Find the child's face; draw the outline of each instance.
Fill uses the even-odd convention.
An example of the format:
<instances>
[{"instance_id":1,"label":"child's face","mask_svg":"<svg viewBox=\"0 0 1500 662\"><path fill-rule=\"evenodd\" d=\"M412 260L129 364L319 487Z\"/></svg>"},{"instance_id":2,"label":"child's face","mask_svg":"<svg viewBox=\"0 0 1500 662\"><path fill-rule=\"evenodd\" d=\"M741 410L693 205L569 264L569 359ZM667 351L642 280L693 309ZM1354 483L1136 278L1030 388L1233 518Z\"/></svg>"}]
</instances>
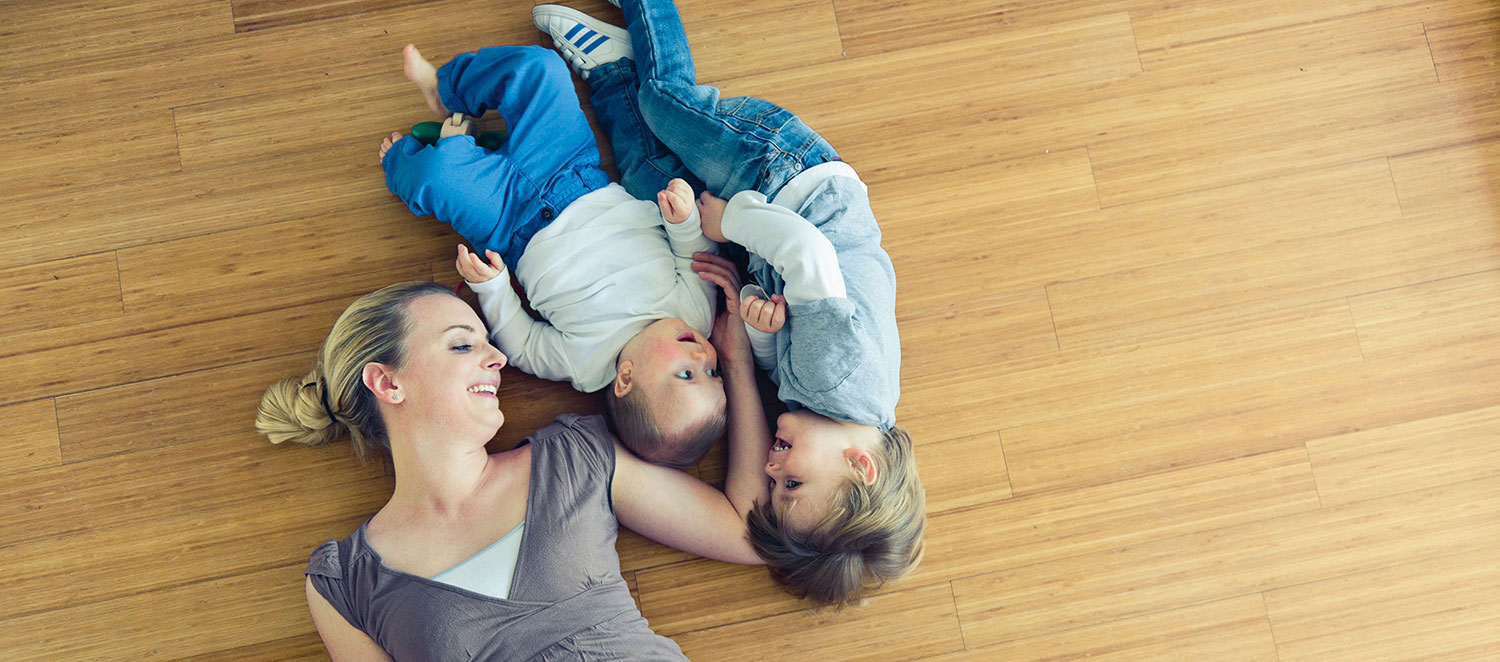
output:
<instances>
[{"instance_id":1,"label":"child's face","mask_svg":"<svg viewBox=\"0 0 1500 662\"><path fill-rule=\"evenodd\" d=\"M657 425L667 431L675 421L685 425L702 421L713 411L721 410L725 403L725 394L722 380L718 372L716 351L708 340L681 319L671 318L656 321L638 334L622 353L621 359L633 363L633 378L637 388L641 388L653 405L653 411L662 413Z\"/></svg>"},{"instance_id":2,"label":"child's face","mask_svg":"<svg viewBox=\"0 0 1500 662\"><path fill-rule=\"evenodd\" d=\"M830 503L850 479L872 482L875 478L874 462L869 450L878 442L879 434L873 427L835 420L804 409L783 414L777 420L777 430L765 469L771 481L771 505L782 510L794 530L806 530L827 514Z\"/></svg>"}]
</instances>

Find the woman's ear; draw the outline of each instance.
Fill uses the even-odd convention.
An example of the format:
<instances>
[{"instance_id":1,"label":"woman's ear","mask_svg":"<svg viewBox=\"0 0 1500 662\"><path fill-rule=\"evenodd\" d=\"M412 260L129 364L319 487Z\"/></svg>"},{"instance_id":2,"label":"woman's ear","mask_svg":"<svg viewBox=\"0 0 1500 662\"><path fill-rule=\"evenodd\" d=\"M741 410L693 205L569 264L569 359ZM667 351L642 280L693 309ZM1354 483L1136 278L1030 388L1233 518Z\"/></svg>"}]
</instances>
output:
<instances>
[{"instance_id":1,"label":"woman's ear","mask_svg":"<svg viewBox=\"0 0 1500 662\"><path fill-rule=\"evenodd\" d=\"M619 362L616 378L612 386L614 394L616 398L623 398L633 389L633 378L632 374L633 362L627 360Z\"/></svg>"},{"instance_id":2,"label":"woman's ear","mask_svg":"<svg viewBox=\"0 0 1500 662\"><path fill-rule=\"evenodd\" d=\"M879 469L870 452L863 449L851 447L844 450L844 454L855 474L865 485L871 485L878 479Z\"/></svg>"},{"instance_id":3,"label":"woman's ear","mask_svg":"<svg viewBox=\"0 0 1500 662\"><path fill-rule=\"evenodd\" d=\"M399 403L402 399L399 387L395 385L392 371L386 366L380 363L372 362L365 365L362 372L362 380L366 388L372 392L378 401L394 404Z\"/></svg>"}]
</instances>

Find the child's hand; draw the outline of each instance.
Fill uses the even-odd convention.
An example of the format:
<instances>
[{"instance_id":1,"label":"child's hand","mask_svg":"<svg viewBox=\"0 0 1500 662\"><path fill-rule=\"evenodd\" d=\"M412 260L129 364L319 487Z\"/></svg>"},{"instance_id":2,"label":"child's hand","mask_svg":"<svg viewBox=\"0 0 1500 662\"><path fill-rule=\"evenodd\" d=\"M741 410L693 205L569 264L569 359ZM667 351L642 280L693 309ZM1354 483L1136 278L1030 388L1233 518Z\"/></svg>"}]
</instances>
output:
<instances>
[{"instance_id":1,"label":"child's hand","mask_svg":"<svg viewBox=\"0 0 1500 662\"><path fill-rule=\"evenodd\" d=\"M672 224L679 224L685 222L691 215L692 190L685 180L678 178L670 180L665 189L659 192L657 200L663 217Z\"/></svg>"},{"instance_id":2,"label":"child's hand","mask_svg":"<svg viewBox=\"0 0 1500 662\"><path fill-rule=\"evenodd\" d=\"M723 243L727 241L722 232L722 217L727 204L725 200L714 196L707 191L703 191L696 202L700 213L703 233L706 237L714 241Z\"/></svg>"},{"instance_id":3,"label":"child's hand","mask_svg":"<svg viewBox=\"0 0 1500 662\"><path fill-rule=\"evenodd\" d=\"M748 296L742 301L739 313L741 317L754 328L765 333L774 333L778 331L784 326L786 315L786 305L785 298L779 294L773 294L769 300L754 296Z\"/></svg>"},{"instance_id":4,"label":"child's hand","mask_svg":"<svg viewBox=\"0 0 1500 662\"><path fill-rule=\"evenodd\" d=\"M461 243L458 247L458 256L456 262L456 268L458 272L467 282L476 284L488 281L504 273L506 268L498 254L491 250L484 251L491 262L487 263Z\"/></svg>"}]
</instances>

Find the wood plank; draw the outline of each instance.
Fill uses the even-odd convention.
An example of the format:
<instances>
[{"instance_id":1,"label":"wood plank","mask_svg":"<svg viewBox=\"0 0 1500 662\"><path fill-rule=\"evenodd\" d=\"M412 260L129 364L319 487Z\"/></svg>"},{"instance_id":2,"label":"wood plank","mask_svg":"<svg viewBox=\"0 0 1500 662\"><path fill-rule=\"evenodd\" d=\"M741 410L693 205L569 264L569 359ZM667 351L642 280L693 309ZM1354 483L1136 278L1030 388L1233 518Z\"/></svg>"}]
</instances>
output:
<instances>
[{"instance_id":1,"label":"wood plank","mask_svg":"<svg viewBox=\"0 0 1500 662\"><path fill-rule=\"evenodd\" d=\"M231 8L224 0L92 0L88 2L58 3L26 3L22 12L19 2L7 2L6 6L17 10L7 12L6 39L0 41L0 57L8 66L51 65L82 57L103 56L119 50L123 44L163 47L180 41L226 35L233 31Z\"/></svg>"},{"instance_id":2,"label":"wood plank","mask_svg":"<svg viewBox=\"0 0 1500 662\"><path fill-rule=\"evenodd\" d=\"M1496 51L1496 43L1500 41L1500 7L1482 0L1476 0L1469 2L1451 3L1462 9L1434 16L1425 23L1439 79L1448 81L1470 76L1482 77L1494 75L1500 56Z\"/></svg>"},{"instance_id":3,"label":"wood plank","mask_svg":"<svg viewBox=\"0 0 1500 662\"><path fill-rule=\"evenodd\" d=\"M115 318L123 315L120 296L118 267L115 254L107 252L82 257L0 270L0 310L5 321L3 333L10 334L41 329L62 327L81 322Z\"/></svg>"},{"instance_id":4,"label":"wood plank","mask_svg":"<svg viewBox=\"0 0 1500 662\"><path fill-rule=\"evenodd\" d=\"M1188 63L1202 63L1212 71L1215 62L1254 63L1266 50L1287 49L1304 55L1296 73L1267 78L1265 73L1215 86L1211 102L1179 106L1170 99L1157 99L1161 109L1089 144L1102 204L1109 206L1192 190L1447 144L1486 134L1470 113L1489 118L1497 111L1476 88L1438 85L1422 25L1411 24L1361 33L1329 32L1325 27L1289 28L1235 43L1233 48L1219 43L1179 48ZM1343 73L1355 66L1380 77ZM1329 50L1340 52L1340 61L1323 60Z\"/></svg>"},{"instance_id":5,"label":"wood plank","mask_svg":"<svg viewBox=\"0 0 1500 662\"><path fill-rule=\"evenodd\" d=\"M1310 441L1307 446L1317 479L1320 497L1325 505L1340 504L1500 474L1500 421L1500 407L1491 407Z\"/></svg>"},{"instance_id":6,"label":"wood plank","mask_svg":"<svg viewBox=\"0 0 1500 662\"><path fill-rule=\"evenodd\" d=\"M1043 2L1016 0L952 0L941 3L922 2L918 0L836 0L846 47L851 57L858 57L1013 30L1039 27L1134 9L1146 3L1117 0L1054 0Z\"/></svg>"},{"instance_id":7,"label":"wood plank","mask_svg":"<svg viewBox=\"0 0 1500 662\"><path fill-rule=\"evenodd\" d=\"M241 647L227 650L181 658L182 662L256 662L273 659L285 662L322 662L330 659L320 637L315 632Z\"/></svg>"},{"instance_id":8,"label":"wood plank","mask_svg":"<svg viewBox=\"0 0 1500 662\"><path fill-rule=\"evenodd\" d=\"M715 18L699 19L694 12L683 12L684 29L691 43L712 46L694 49L693 58L699 82L707 83L843 60L839 26L832 0L816 0L783 7L768 7L759 11ZM615 25L624 25L623 19Z\"/></svg>"},{"instance_id":9,"label":"wood plank","mask_svg":"<svg viewBox=\"0 0 1500 662\"><path fill-rule=\"evenodd\" d=\"M780 614L792 614L808 608L811 604L794 597L772 581L764 567L723 563L700 558L675 564L636 571L642 612L657 633L672 637L685 646L680 634L727 624L746 622Z\"/></svg>"},{"instance_id":10,"label":"wood plank","mask_svg":"<svg viewBox=\"0 0 1500 662\"><path fill-rule=\"evenodd\" d=\"M1466 348L1496 339L1500 332L1492 322L1500 312L1500 270L1479 273L1351 297L1350 306L1356 327L1359 331L1362 350L1367 358L1400 356L1416 350L1445 348L1467 353Z\"/></svg>"},{"instance_id":11,"label":"wood plank","mask_svg":"<svg viewBox=\"0 0 1500 662\"><path fill-rule=\"evenodd\" d=\"M155 109L144 112L119 115L106 120L76 122L60 117L45 126L36 126L20 131L0 134L0 151L8 155L0 164L0 176L7 184L0 192L0 201L43 196L80 186L113 183L140 177L175 172L180 169L172 113L168 110Z\"/></svg>"},{"instance_id":12,"label":"wood plank","mask_svg":"<svg viewBox=\"0 0 1500 662\"><path fill-rule=\"evenodd\" d=\"M1443 23L1485 4L1485 0L1445 0L1438 2L1422 0L1340 0L1329 2L1309 3L1292 0L1262 0L1249 4L1227 0L1204 0L1191 3L1145 2L1133 8L1132 17L1141 47L1143 60L1186 46L1267 32L1292 27L1319 28L1329 32L1347 30L1349 25L1364 26Z\"/></svg>"},{"instance_id":13,"label":"wood plank","mask_svg":"<svg viewBox=\"0 0 1500 662\"><path fill-rule=\"evenodd\" d=\"M1004 500L1012 497L1001 436L992 432L949 440L929 442L914 446L916 459L926 495L926 509L929 515Z\"/></svg>"},{"instance_id":14,"label":"wood plank","mask_svg":"<svg viewBox=\"0 0 1500 662\"><path fill-rule=\"evenodd\" d=\"M0 622L9 646L6 654L17 660L79 659L176 658L251 645L294 633L307 632L311 625L301 584L304 564L300 564L35 614ZM177 606L166 610L161 605Z\"/></svg>"},{"instance_id":15,"label":"wood plank","mask_svg":"<svg viewBox=\"0 0 1500 662\"><path fill-rule=\"evenodd\" d=\"M1347 306L1338 302L1272 312L1201 329L1191 334L1124 347L1067 348L1058 353L1000 365L983 365L950 373L907 378L896 419L910 430L914 439L945 439L1181 397L1196 392L1361 361Z\"/></svg>"},{"instance_id":16,"label":"wood plank","mask_svg":"<svg viewBox=\"0 0 1500 662\"><path fill-rule=\"evenodd\" d=\"M59 438L58 414L53 399L44 399L0 408L0 418L7 433L7 442L0 445L0 474L19 472L60 465L62 459Z\"/></svg>"},{"instance_id":17,"label":"wood plank","mask_svg":"<svg viewBox=\"0 0 1500 662\"><path fill-rule=\"evenodd\" d=\"M0 203L0 266L18 266L286 220L384 204L394 213L405 208L386 191L377 161L369 156L369 145L360 145L361 149L336 152L289 155L256 165L256 177L245 177L235 167L144 178L105 186L70 188L60 194Z\"/></svg>"},{"instance_id":18,"label":"wood plank","mask_svg":"<svg viewBox=\"0 0 1500 662\"><path fill-rule=\"evenodd\" d=\"M286 89L181 107L175 110L183 170L213 169L229 166L247 166L276 161L294 153L326 151L363 166L367 176L384 184L377 151L382 138L395 129L407 134L414 123L435 119L416 89L400 72L401 58L399 52L388 54L387 71L349 79L329 81L315 86ZM320 187L323 182L307 182Z\"/></svg>"},{"instance_id":19,"label":"wood plank","mask_svg":"<svg viewBox=\"0 0 1500 662\"><path fill-rule=\"evenodd\" d=\"M928 522L925 557L914 575L894 589L937 584L1002 568L1014 568L1163 538L1318 508L1316 489L1304 450L1299 448L1147 477L1067 493L1014 498L931 516ZM804 605L766 581L764 569L699 560L638 572L645 615L659 632L670 634L795 611Z\"/></svg>"},{"instance_id":20,"label":"wood plank","mask_svg":"<svg viewBox=\"0 0 1500 662\"><path fill-rule=\"evenodd\" d=\"M527 11L499 12L481 0L449 0L412 7L401 7L282 28L139 46L117 41L111 51L94 56L51 61L15 70L13 93L0 102L12 125L26 127L50 122L55 107L68 107L78 122L131 113L183 106L393 71L393 62L406 42L420 43L429 56L446 57L484 43L540 43ZM447 11L467 17L458 24L432 20ZM110 98L111 104L87 103L98 98Z\"/></svg>"},{"instance_id":21,"label":"wood plank","mask_svg":"<svg viewBox=\"0 0 1500 662\"><path fill-rule=\"evenodd\" d=\"M1251 312L1336 299L1367 292L1500 268L1500 229L1475 224L1470 218L1412 218L1320 236L1053 285L1047 289L1061 347L1095 344L1125 345L1187 327L1219 323Z\"/></svg>"},{"instance_id":22,"label":"wood plank","mask_svg":"<svg viewBox=\"0 0 1500 662\"><path fill-rule=\"evenodd\" d=\"M1433 216L1471 219L1477 224L1492 222L1496 215L1495 206L1500 197L1496 190L1500 177L1495 164L1500 162L1500 141L1488 140L1394 157L1389 160L1392 173L1405 217L1421 219Z\"/></svg>"},{"instance_id":23,"label":"wood plank","mask_svg":"<svg viewBox=\"0 0 1500 662\"><path fill-rule=\"evenodd\" d=\"M1500 591L1500 566L1495 565L1493 548L1476 550L1267 592L1264 600L1276 637L1277 651L1281 660L1378 659L1438 659L1467 660L1490 659L1500 653L1500 605L1494 598Z\"/></svg>"},{"instance_id":24,"label":"wood plank","mask_svg":"<svg viewBox=\"0 0 1500 662\"><path fill-rule=\"evenodd\" d=\"M1003 79L1005 93L1013 94L1074 83L1088 83L1122 77L1140 70L1127 14L1117 13L1046 26L998 33L883 54L722 81L726 96L750 95L768 99L795 112L814 129L950 106L953 99L968 99L996 94L994 82Z\"/></svg>"},{"instance_id":25,"label":"wood plank","mask_svg":"<svg viewBox=\"0 0 1500 662\"><path fill-rule=\"evenodd\" d=\"M1298 585L1447 554L1492 547L1500 537L1500 480L1489 478L1290 515L1039 563L953 581L967 646L982 646L1135 616L1191 604Z\"/></svg>"},{"instance_id":26,"label":"wood plank","mask_svg":"<svg viewBox=\"0 0 1500 662\"><path fill-rule=\"evenodd\" d=\"M336 278L412 265L425 268L429 261L455 253L455 246L463 240L449 226L429 217L418 218L410 214L390 214L383 208L350 211L223 232L119 250L120 277L126 309L133 313L167 309L231 295L245 296L295 283L320 283Z\"/></svg>"},{"instance_id":27,"label":"wood plank","mask_svg":"<svg viewBox=\"0 0 1500 662\"><path fill-rule=\"evenodd\" d=\"M681 634L674 637L688 657L695 660L742 660L766 656L781 657L811 656L853 660L910 660L934 653L961 649L963 645L954 611L952 595L947 586L940 585L878 596L861 608L839 611L801 612ZM768 632L778 633L775 637L767 637Z\"/></svg>"},{"instance_id":28,"label":"wood plank","mask_svg":"<svg viewBox=\"0 0 1500 662\"><path fill-rule=\"evenodd\" d=\"M357 297L394 282L420 279L428 273L425 265L418 270L402 269L346 277L320 282L315 290L304 287L267 291L251 301L238 298L205 302L199 305L103 321L78 324L61 330L45 330L13 336L0 355L0 400L15 402L73 393L276 356L306 352L320 346L338 315ZM58 371L55 366L89 366L88 371Z\"/></svg>"},{"instance_id":29,"label":"wood plank","mask_svg":"<svg viewBox=\"0 0 1500 662\"><path fill-rule=\"evenodd\" d=\"M991 660L1033 661L1037 662L1084 659L1110 662L1166 660L1236 660L1277 662L1277 651L1261 594L1255 594L1134 617L930 658L934 662L979 662Z\"/></svg>"},{"instance_id":30,"label":"wood plank","mask_svg":"<svg viewBox=\"0 0 1500 662\"><path fill-rule=\"evenodd\" d=\"M1044 288L970 299L914 309L904 305L899 297L897 321L902 336L903 374L909 377L946 372L972 366L977 361L1003 361L1052 353L1058 350L1050 309Z\"/></svg>"},{"instance_id":31,"label":"wood plank","mask_svg":"<svg viewBox=\"0 0 1500 662\"><path fill-rule=\"evenodd\" d=\"M1500 339L1454 351L1439 349L1347 364L1235 384L1153 402L1150 406L1104 410L1003 430L1010 481L1016 494L1072 489L1181 467L1194 466L1252 454L1294 448L1320 437L1500 404Z\"/></svg>"},{"instance_id":32,"label":"wood plank","mask_svg":"<svg viewBox=\"0 0 1500 662\"><path fill-rule=\"evenodd\" d=\"M234 28L236 32L242 32L301 24L325 19L352 15L375 10L418 4L421 0L321 0L313 3L300 0L232 0Z\"/></svg>"},{"instance_id":33,"label":"wood plank","mask_svg":"<svg viewBox=\"0 0 1500 662\"><path fill-rule=\"evenodd\" d=\"M1081 555L1087 555L1146 542L1314 510L1319 506L1311 469L1302 449L1291 449L1059 493L1017 497L976 508L935 515L929 519L926 559L913 582L926 583L959 579L999 569L1016 568Z\"/></svg>"},{"instance_id":34,"label":"wood plank","mask_svg":"<svg viewBox=\"0 0 1500 662\"><path fill-rule=\"evenodd\" d=\"M981 231L991 235L1002 234L1012 226L1037 219L1095 210L1099 207L1087 150L1070 150L1007 158L999 162L973 165L959 171L912 175L886 181L875 179L870 189L872 206L887 221L882 230L882 245L894 256L910 256L918 244L923 251L933 249L924 239L965 235L970 231ZM1004 195L975 195L974 181L981 181ZM875 178L881 173L877 166Z\"/></svg>"},{"instance_id":35,"label":"wood plank","mask_svg":"<svg viewBox=\"0 0 1500 662\"><path fill-rule=\"evenodd\" d=\"M305 352L57 397L57 424L64 462L73 462L231 435L252 433L261 395L276 379L305 374L314 363L316 351Z\"/></svg>"},{"instance_id":36,"label":"wood plank","mask_svg":"<svg viewBox=\"0 0 1500 662\"><path fill-rule=\"evenodd\" d=\"M960 176L911 177L912 198L895 203L887 196L891 185L872 187L878 209L898 226L886 233L916 237L919 229L926 234L908 243L887 246L898 269L899 304L915 307L941 301L955 301L1197 258L1208 259L1252 247L1271 245L1400 219L1401 208L1384 159L1191 193L1101 210L1069 213L1065 206L1037 206L1031 216L1009 216L1007 197L976 200L963 206L963 214L980 222L943 226L936 209L919 204L916 192L941 179L961 181L992 176L992 167L965 168Z\"/></svg>"},{"instance_id":37,"label":"wood plank","mask_svg":"<svg viewBox=\"0 0 1500 662\"><path fill-rule=\"evenodd\" d=\"M342 539L386 504L394 487L394 479L382 476L338 482L341 476L321 477L304 473L300 483L254 489L254 499L222 500L218 507L114 524L102 516L94 529L0 548L0 566L6 567L9 597L0 608L1 620L225 577L305 562L314 549L325 540ZM100 506L112 512L121 507L100 502ZM279 454L282 449L257 451ZM206 465L195 467L201 475ZM337 448L347 456L348 448Z\"/></svg>"},{"instance_id":38,"label":"wood plank","mask_svg":"<svg viewBox=\"0 0 1500 662\"><path fill-rule=\"evenodd\" d=\"M139 524L163 517L193 513L201 515L243 504L261 503L262 495L299 485L316 484L331 485L383 476L385 471L378 462L359 463L344 442L321 447L300 447L272 450L263 436L243 434L1 476L0 485L9 496L0 511L4 534L0 547L110 527ZM203 479L210 468L213 480Z\"/></svg>"}]
</instances>

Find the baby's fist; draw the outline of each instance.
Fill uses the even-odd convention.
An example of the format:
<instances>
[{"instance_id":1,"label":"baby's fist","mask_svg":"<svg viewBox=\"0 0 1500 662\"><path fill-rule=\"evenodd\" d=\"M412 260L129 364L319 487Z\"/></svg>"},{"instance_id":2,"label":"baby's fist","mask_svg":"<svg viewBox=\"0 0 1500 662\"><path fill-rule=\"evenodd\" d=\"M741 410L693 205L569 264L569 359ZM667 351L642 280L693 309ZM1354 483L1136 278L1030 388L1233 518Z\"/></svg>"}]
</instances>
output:
<instances>
[{"instance_id":1,"label":"baby's fist","mask_svg":"<svg viewBox=\"0 0 1500 662\"><path fill-rule=\"evenodd\" d=\"M486 263L479 255L468 250L466 246L459 244L456 262L456 268L458 272L467 282L476 284L488 281L500 275L506 271L501 256L491 250L484 251L490 262Z\"/></svg>"},{"instance_id":2,"label":"baby's fist","mask_svg":"<svg viewBox=\"0 0 1500 662\"><path fill-rule=\"evenodd\" d=\"M712 195L708 191L704 191L698 198L697 203L701 218L703 234L711 240L722 243L727 241L722 232L722 218L728 202Z\"/></svg>"},{"instance_id":3,"label":"baby's fist","mask_svg":"<svg viewBox=\"0 0 1500 662\"><path fill-rule=\"evenodd\" d=\"M775 333L783 327L786 319L787 309L785 298L781 294L772 295L769 300L755 296L746 296L741 300L740 311L741 318L752 327L762 332L769 333Z\"/></svg>"},{"instance_id":4,"label":"baby's fist","mask_svg":"<svg viewBox=\"0 0 1500 662\"><path fill-rule=\"evenodd\" d=\"M692 212L692 190L685 180L678 178L670 181L665 189L658 193L658 203L663 217L670 223L679 224L688 220Z\"/></svg>"}]
</instances>

